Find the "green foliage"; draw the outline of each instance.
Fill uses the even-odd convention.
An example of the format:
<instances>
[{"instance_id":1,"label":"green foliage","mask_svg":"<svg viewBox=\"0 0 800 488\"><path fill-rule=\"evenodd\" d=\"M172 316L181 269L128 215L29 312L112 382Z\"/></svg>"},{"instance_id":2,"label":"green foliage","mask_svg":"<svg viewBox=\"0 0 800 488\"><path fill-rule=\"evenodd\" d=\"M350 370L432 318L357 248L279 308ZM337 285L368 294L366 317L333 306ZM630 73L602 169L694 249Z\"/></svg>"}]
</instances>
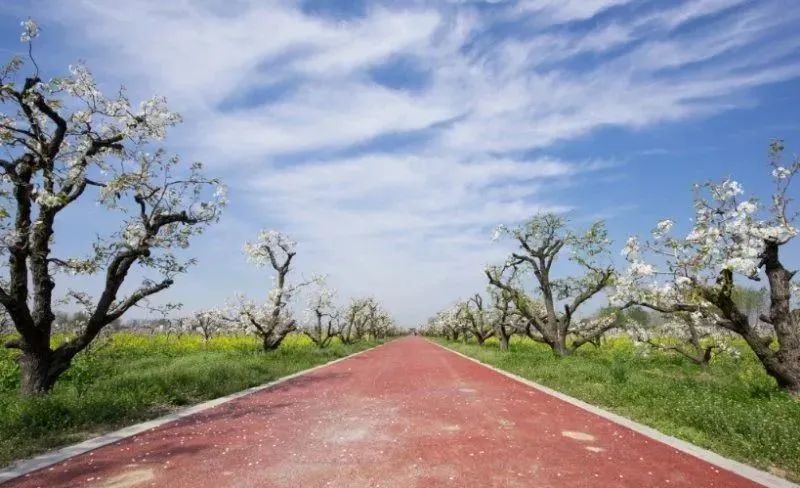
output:
<instances>
[{"instance_id":1,"label":"green foliage","mask_svg":"<svg viewBox=\"0 0 800 488\"><path fill-rule=\"evenodd\" d=\"M733 290L732 297L737 306L753 321L757 320L758 316L762 313L766 312L769 308L769 291L765 288L758 289L736 286Z\"/></svg>"},{"instance_id":2,"label":"green foliage","mask_svg":"<svg viewBox=\"0 0 800 488\"><path fill-rule=\"evenodd\" d=\"M484 347L441 340L445 345L487 363L558 390L592 404L597 405L703 447L764 469L778 468L787 472L790 478L800 481L800 403L778 388L774 380L768 376L744 343L737 344L743 355L738 360L725 355L717 356L706 369L682 357L653 351L646 358L638 354L630 340L623 337L609 337L599 348L583 347L570 357L556 359L547 347L526 339L515 338L510 345L510 352L501 352L494 341L488 341Z\"/></svg>"},{"instance_id":3,"label":"green foliage","mask_svg":"<svg viewBox=\"0 0 800 488\"><path fill-rule=\"evenodd\" d=\"M164 414L179 407L215 398L246 389L369 347L375 344L367 341L345 346L336 340L326 349L320 350L305 336L297 334L288 336L278 350L267 353L262 352L257 339L250 335L213 337L207 344L199 334L183 335L116 333L102 340L90 352L77 355L72 366L49 395L27 398L18 396L19 375L15 351L0 349L0 465L66 444L78 441L118 427Z\"/></svg>"}]
</instances>

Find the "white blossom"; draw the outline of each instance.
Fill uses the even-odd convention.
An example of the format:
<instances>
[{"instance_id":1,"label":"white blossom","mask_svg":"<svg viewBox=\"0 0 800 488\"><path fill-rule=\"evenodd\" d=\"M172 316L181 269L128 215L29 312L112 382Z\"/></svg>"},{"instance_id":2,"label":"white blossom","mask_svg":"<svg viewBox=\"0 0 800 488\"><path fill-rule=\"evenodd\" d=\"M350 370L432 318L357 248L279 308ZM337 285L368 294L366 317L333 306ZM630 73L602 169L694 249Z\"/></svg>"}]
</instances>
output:
<instances>
[{"instance_id":1,"label":"white blossom","mask_svg":"<svg viewBox=\"0 0 800 488\"><path fill-rule=\"evenodd\" d=\"M669 232L674 224L674 222L668 218L657 223L656 227L653 231L653 235L655 239L659 239Z\"/></svg>"},{"instance_id":2,"label":"white blossom","mask_svg":"<svg viewBox=\"0 0 800 488\"><path fill-rule=\"evenodd\" d=\"M630 274L635 277L641 277L652 276L655 272L655 268L651 265L640 261L636 261L630 264L629 270Z\"/></svg>"},{"instance_id":3,"label":"white blossom","mask_svg":"<svg viewBox=\"0 0 800 488\"><path fill-rule=\"evenodd\" d=\"M772 176L778 179L785 179L789 177L792 173L791 170L781 166L779 166L772 170Z\"/></svg>"},{"instance_id":4,"label":"white blossom","mask_svg":"<svg viewBox=\"0 0 800 488\"><path fill-rule=\"evenodd\" d=\"M753 202L748 200L740 203L737 207L738 212L743 215L747 215L755 213L757 209L757 205Z\"/></svg>"},{"instance_id":5,"label":"white blossom","mask_svg":"<svg viewBox=\"0 0 800 488\"><path fill-rule=\"evenodd\" d=\"M295 253L296 243L284 234L273 230L263 230L260 231L256 242L246 242L244 246L244 251L249 261L258 266L266 266L270 264L270 257L278 253Z\"/></svg>"},{"instance_id":6,"label":"white blossom","mask_svg":"<svg viewBox=\"0 0 800 488\"><path fill-rule=\"evenodd\" d=\"M508 230L506 226L502 224L496 226L493 232L491 240L494 242L498 240L502 237L503 234L508 232Z\"/></svg>"},{"instance_id":7,"label":"white blossom","mask_svg":"<svg viewBox=\"0 0 800 488\"><path fill-rule=\"evenodd\" d=\"M718 185L714 185L712 188L712 194L715 199L719 201L726 201L743 193L743 187L737 182L729 179Z\"/></svg>"},{"instance_id":8,"label":"white blossom","mask_svg":"<svg viewBox=\"0 0 800 488\"><path fill-rule=\"evenodd\" d=\"M639 255L640 249L640 244L638 238L634 236L630 236L627 240L623 249L621 253L622 256L629 260L635 259Z\"/></svg>"},{"instance_id":9,"label":"white blossom","mask_svg":"<svg viewBox=\"0 0 800 488\"><path fill-rule=\"evenodd\" d=\"M123 230L122 237L125 243L132 248L138 247L142 242L146 235L146 230L143 224L139 221L132 221L127 224Z\"/></svg>"},{"instance_id":10,"label":"white blossom","mask_svg":"<svg viewBox=\"0 0 800 488\"><path fill-rule=\"evenodd\" d=\"M760 260L756 259L735 256L728 259L723 263L723 268L738 272L747 276L752 276L757 274L757 267Z\"/></svg>"},{"instance_id":11,"label":"white blossom","mask_svg":"<svg viewBox=\"0 0 800 488\"><path fill-rule=\"evenodd\" d=\"M36 196L35 199L36 203L44 207L56 207L64 203L64 197L61 195L57 195L50 192L41 190L36 192Z\"/></svg>"},{"instance_id":12,"label":"white blossom","mask_svg":"<svg viewBox=\"0 0 800 488\"><path fill-rule=\"evenodd\" d=\"M20 41L24 43L31 42L34 38L38 37L40 32L39 26L33 19L29 18L21 23L20 24L23 29L23 31L20 37Z\"/></svg>"}]
</instances>

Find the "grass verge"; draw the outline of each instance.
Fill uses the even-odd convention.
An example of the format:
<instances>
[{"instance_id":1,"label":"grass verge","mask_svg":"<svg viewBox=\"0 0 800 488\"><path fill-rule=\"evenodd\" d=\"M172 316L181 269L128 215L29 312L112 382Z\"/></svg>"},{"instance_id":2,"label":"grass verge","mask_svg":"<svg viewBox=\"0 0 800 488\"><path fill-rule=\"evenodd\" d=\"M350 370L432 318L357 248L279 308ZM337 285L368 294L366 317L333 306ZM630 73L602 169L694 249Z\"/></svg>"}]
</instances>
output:
<instances>
[{"instance_id":1,"label":"grass verge","mask_svg":"<svg viewBox=\"0 0 800 488\"><path fill-rule=\"evenodd\" d=\"M265 353L260 351L257 341L248 336L230 336L215 338L206 343L197 335L172 336L120 333L110 336L87 353L81 353L50 395L34 398L24 398L17 395L18 373L14 352L0 349L0 466L56 448L83 440L134 423L157 417L183 407L243 390L375 346L376 342L364 341L351 346L336 342L325 349L317 349L304 335L289 336L277 351Z\"/></svg>"},{"instance_id":2,"label":"grass verge","mask_svg":"<svg viewBox=\"0 0 800 488\"><path fill-rule=\"evenodd\" d=\"M717 358L705 369L681 357L657 353L641 356L627 339L615 338L607 341L600 347L584 346L572 357L556 359L547 347L526 339L513 341L509 352L500 351L496 341L490 341L482 347L476 344L437 340L443 345L486 363L652 427L664 433L795 481L800 481L800 402L781 391L752 355L745 352L739 360L726 356Z\"/></svg>"}]
</instances>

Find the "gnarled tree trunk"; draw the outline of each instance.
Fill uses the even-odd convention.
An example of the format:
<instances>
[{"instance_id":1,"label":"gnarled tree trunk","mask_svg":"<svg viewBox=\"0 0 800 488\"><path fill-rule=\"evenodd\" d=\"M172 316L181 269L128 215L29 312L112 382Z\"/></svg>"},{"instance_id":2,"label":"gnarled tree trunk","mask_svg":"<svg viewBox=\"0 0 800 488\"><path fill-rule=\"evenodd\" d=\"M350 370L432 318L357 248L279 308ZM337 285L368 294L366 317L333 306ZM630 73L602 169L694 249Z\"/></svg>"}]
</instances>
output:
<instances>
[{"instance_id":1,"label":"gnarled tree trunk","mask_svg":"<svg viewBox=\"0 0 800 488\"><path fill-rule=\"evenodd\" d=\"M40 351L24 351L19 359L20 373L20 392L24 395L32 395L45 393L51 390L58 376L51 372L51 356L50 352Z\"/></svg>"}]
</instances>

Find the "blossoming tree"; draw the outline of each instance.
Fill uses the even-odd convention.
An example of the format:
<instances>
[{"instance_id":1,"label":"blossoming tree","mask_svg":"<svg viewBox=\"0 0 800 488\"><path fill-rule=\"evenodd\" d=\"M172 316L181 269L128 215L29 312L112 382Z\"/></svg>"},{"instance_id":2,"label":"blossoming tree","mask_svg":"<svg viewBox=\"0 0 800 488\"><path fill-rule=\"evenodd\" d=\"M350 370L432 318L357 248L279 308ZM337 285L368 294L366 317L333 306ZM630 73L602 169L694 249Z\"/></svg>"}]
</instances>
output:
<instances>
[{"instance_id":1,"label":"blossoming tree","mask_svg":"<svg viewBox=\"0 0 800 488\"><path fill-rule=\"evenodd\" d=\"M373 298L368 298L364 300L366 304L365 311L364 332L366 336L370 336L374 339L377 339L386 337L391 328L395 325L390 315L384 309L380 302Z\"/></svg>"},{"instance_id":2,"label":"blossoming tree","mask_svg":"<svg viewBox=\"0 0 800 488\"><path fill-rule=\"evenodd\" d=\"M476 294L458 305L458 315L465 325L466 328L475 338L479 345L483 345L484 342L495 334L495 330L492 323L491 310L487 310L484 306L483 298L480 294Z\"/></svg>"},{"instance_id":3,"label":"blossoming tree","mask_svg":"<svg viewBox=\"0 0 800 488\"><path fill-rule=\"evenodd\" d=\"M108 325L151 296L171 286L176 275L185 271L191 261L180 261L173 249L188 247L190 239L219 218L225 197L219 182L203 175L201 164L184 165L181 160L152 145L165 137L167 129L180 121L180 116L167 110L164 98L155 97L134 106L122 90L109 98L99 90L89 70L83 65L72 66L68 76L44 80L31 54L32 69L23 77L24 61L16 56L0 70L0 145L3 151L0 160L0 252L6 257L0 288L0 300L20 336L5 343L5 347L20 349L21 391L27 395L49 391L71 362ZM54 253L57 223L65 210L94 197L108 212L119 214L120 229L93 242L88 257L59 256ZM56 279L63 274L103 274L103 285L98 299L81 292L69 293L90 313L80 332L55 348L51 347ZM140 287L121 297L121 287L135 266L161 274L160 280L144 280ZM32 20L23 23L22 41L28 44L29 54L40 29ZM60 231L80 236L78 228L60 227Z\"/></svg>"},{"instance_id":4,"label":"blossoming tree","mask_svg":"<svg viewBox=\"0 0 800 488\"><path fill-rule=\"evenodd\" d=\"M800 291L794 277L796 272L786 269L781 260L781 252L799 233L795 226L798 214L790 209L792 201L789 192L793 180L800 171L800 160L796 159L786 166L781 165L783 142L777 141L770 146L770 161L775 187L769 204L765 205L754 198L743 198L742 186L732 179L697 186L694 203L695 217L691 231L684 237L670 236L673 220L660 221L654 230L652 240L643 243L634 236L628 240L623 252L630 264L627 270L617 281L614 300L621 304L638 304L663 313L689 312L701 316L708 323L736 334L745 340L768 372L781 387L796 395L800 394L800 309L794 307ZM737 302L735 280L760 281L766 277L769 290L769 310L755 319Z\"/></svg>"},{"instance_id":5,"label":"blossoming tree","mask_svg":"<svg viewBox=\"0 0 800 488\"><path fill-rule=\"evenodd\" d=\"M279 347L286 336L297 329L297 323L290 308L290 303L297 293L307 282L296 284L289 283L287 279L293 259L296 255L296 243L280 232L269 230L261 230L256 241L245 243L244 251L249 261L258 267L269 267L274 271L272 288L268 294L266 302L260 303L248 299L240 295L231 307L233 311L233 320L237 321L261 339L264 351L273 350Z\"/></svg>"},{"instance_id":6,"label":"blossoming tree","mask_svg":"<svg viewBox=\"0 0 800 488\"><path fill-rule=\"evenodd\" d=\"M680 312L671 315L670 319L646 325L633 320L628 320L624 328L637 346L652 349L678 354L701 366L707 366L715 353L726 352L734 356L738 355L737 350L729 345L728 341L729 337L720 330L708 324L702 314L695 312Z\"/></svg>"},{"instance_id":7,"label":"blossoming tree","mask_svg":"<svg viewBox=\"0 0 800 488\"><path fill-rule=\"evenodd\" d=\"M333 299L336 292L328 288L320 281L316 289L311 295L308 300L308 307L305 312L306 316L305 323L302 330L304 334L312 340L317 347L322 348L327 347L330 343L338 334L340 323L340 315L334 304Z\"/></svg>"},{"instance_id":8,"label":"blossoming tree","mask_svg":"<svg viewBox=\"0 0 800 488\"><path fill-rule=\"evenodd\" d=\"M360 340L370 335L376 338L384 332L386 328L392 323L391 319L377 300L372 297L362 297L360 298L353 298L343 312L339 335L343 342L350 343Z\"/></svg>"},{"instance_id":9,"label":"blossoming tree","mask_svg":"<svg viewBox=\"0 0 800 488\"><path fill-rule=\"evenodd\" d=\"M365 327L364 325L367 318L366 312L369 299L359 298L353 298L350 302L344 309L342 313L342 319L339 323L339 327L338 334L341 341L345 344L350 344L355 342L360 339Z\"/></svg>"},{"instance_id":10,"label":"blossoming tree","mask_svg":"<svg viewBox=\"0 0 800 488\"><path fill-rule=\"evenodd\" d=\"M459 316L459 307L457 305L436 313L427 323L426 333L433 335L444 335L447 339L455 341L465 334L465 327L464 323Z\"/></svg>"},{"instance_id":11,"label":"blossoming tree","mask_svg":"<svg viewBox=\"0 0 800 488\"><path fill-rule=\"evenodd\" d=\"M606 257L609 243L603 222L595 222L583 235L568 229L566 219L552 213L538 214L517 228L498 227L494 237L508 236L516 242L518 250L512 253L503 266L488 267L485 271L491 285L508 293L511 297L519 314L538 332L533 338L551 347L555 354L562 356L571 354L575 349L599 336L614 326L614 319L606 317L595 320L576 320L575 315L579 308L608 285L614 276L614 270L608 265L600 263ZM558 256L565 250L570 250L570 260L584 270L584 274L576 277L555 278L551 275L552 267ZM505 278L512 272L521 277L528 273L534 274L538 294L531 298L524 288ZM534 306L541 301L543 307Z\"/></svg>"},{"instance_id":12,"label":"blossoming tree","mask_svg":"<svg viewBox=\"0 0 800 488\"><path fill-rule=\"evenodd\" d=\"M231 321L225 319L223 312L215 309L199 310L191 316L181 319L181 329L185 332L194 332L200 334L203 338L204 343L208 343L209 340L218 335L225 333L235 332L236 330L232 325Z\"/></svg>"},{"instance_id":13,"label":"blossoming tree","mask_svg":"<svg viewBox=\"0 0 800 488\"><path fill-rule=\"evenodd\" d=\"M532 338L537 337L532 331L531 323L521 315L515 302L515 295L503 288L490 285L488 291L491 302L491 310L490 315L495 337L499 340L500 350L508 351L510 339L514 334L522 334ZM512 267L509 272L501 274L508 288L513 289L520 286L516 276L517 270ZM525 304L521 304L520 307L527 307L528 310L532 310L540 304L531 302L529 298ZM542 316L540 308L534 315Z\"/></svg>"}]
</instances>

